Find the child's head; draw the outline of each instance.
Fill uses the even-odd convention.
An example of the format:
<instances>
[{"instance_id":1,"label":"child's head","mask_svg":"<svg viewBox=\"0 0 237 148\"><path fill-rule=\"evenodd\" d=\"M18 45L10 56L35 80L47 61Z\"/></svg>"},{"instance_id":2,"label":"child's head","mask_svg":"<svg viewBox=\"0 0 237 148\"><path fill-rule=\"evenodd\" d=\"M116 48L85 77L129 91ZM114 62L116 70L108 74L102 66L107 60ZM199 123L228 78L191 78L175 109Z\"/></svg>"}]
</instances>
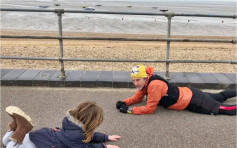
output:
<instances>
[{"instance_id":1,"label":"child's head","mask_svg":"<svg viewBox=\"0 0 237 148\"><path fill-rule=\"evenodd\" d=\"M103 120L103 112L102 108L95 104L97 103L90 101L86 101L82 103L81 103L74 109L69 111L70 115L71 115L75 118L74 119L78 120L83 124L83 128L85 133L85 139L83 142L87 143L91 140L95 130L102 122Z\"/></svg>"}]
</instances>

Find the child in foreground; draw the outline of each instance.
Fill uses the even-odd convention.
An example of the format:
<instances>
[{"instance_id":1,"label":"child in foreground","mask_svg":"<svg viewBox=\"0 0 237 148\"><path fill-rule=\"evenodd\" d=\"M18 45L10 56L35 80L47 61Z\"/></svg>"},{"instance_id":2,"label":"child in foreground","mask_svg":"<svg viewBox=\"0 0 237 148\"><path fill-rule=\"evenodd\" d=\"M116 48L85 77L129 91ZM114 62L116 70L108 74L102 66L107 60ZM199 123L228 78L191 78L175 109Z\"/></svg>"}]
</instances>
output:
<instances>
[{"instance_id":1,"label":"child in foreground","mask_svg":"<svg viewBox=\"0 0 237 148\"><path fill-rule=\"evenodd\" d=\"M7 106L6 111L14 120L8 124L10 129L3 138L3 144L8 148L120 148L115 145L105 145L104 142L109 141L117 141L121 137L117 135L106 135L98 132L94 132L97 127L102 123L103 119L103 112L102 108L98 106L95 102L87 101L78 105L78 107L67 112L67 116L63 118L62 124L62 128L42 128L38 130L32 131L33 125L30 117L26 114L19 108L15 106Z\"/></svg>"}]
</instances>

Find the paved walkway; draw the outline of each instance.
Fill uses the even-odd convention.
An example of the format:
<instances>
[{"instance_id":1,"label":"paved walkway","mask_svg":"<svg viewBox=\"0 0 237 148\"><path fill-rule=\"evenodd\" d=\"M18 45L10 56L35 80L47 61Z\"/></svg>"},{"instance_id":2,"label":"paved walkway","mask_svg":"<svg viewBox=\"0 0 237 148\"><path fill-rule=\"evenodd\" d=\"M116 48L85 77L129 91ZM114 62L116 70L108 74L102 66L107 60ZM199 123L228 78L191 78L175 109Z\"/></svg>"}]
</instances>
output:
<instances>
[{"instance_id":1,"label":"paved walkway","mask_svg":"<svg viewBox=\"0 0 237 148\"><path fill-rule=\"evenodd\" d=\"M136 89L100 88L88 88L44 87L1 87L1 136L3 136L8 129L7 124L13 119L5 112L5 108L10 105L17 105L31 117L34 125L35 125L34 130L44 127L62 127L61 122L67 111L77 106L80 102L88 100L94 101L104 109L104 122L95 130L108 134L119 134L122 138L117 142L109 142L105 144L114 144L120 146L120 148L236 148L236 116L232 116L218 115L218 116L193 113L186 110L184 111L169 110L159 106L154 114L146 115L133 115L120 113L115 107L116 102L131 96L136 92ZM236 98L231 98L225 102L231 104L236 104ZM143 102L135 105L136 106L141 106L147 104L144 98ZM221 90L208 90L208 92L218 92Z\"/></svg>"},{"instance_id":2,"label":"paved walkway","mask_svg":"<svg viewBox=\"0 0 237 148\"><path fill-rule=\"evenodd\" d=\"M130 77L130 72L126 71L65 71L66 78L62 79L60 77L60 71L54 70L44 70L22 69L1 69L1 86L35 86L58 87L101 87L124 88L132 88L134 87ZM236 88L236 74L232 73L204 73L182 72L170 72L170 82L174 83L178 86L187 86L205 89L230 89ZM164 72L158 73L157 74L164 77Z\"/></svg>"}]
</instances>

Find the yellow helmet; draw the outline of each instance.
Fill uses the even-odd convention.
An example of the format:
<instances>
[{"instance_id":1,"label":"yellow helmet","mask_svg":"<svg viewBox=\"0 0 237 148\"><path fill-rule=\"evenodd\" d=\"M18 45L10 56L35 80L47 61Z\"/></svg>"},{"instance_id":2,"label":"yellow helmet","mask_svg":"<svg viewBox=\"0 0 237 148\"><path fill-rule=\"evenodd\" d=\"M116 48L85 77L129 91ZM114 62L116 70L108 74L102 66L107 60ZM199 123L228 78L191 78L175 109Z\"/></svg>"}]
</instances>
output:
<instances>
[{"instance_id":1,"label":"yellow helmet","mask_svg":"<svg viewBox=\"0 0 237 148\"><path fill-rule=\"evenodd\" d=\"M146 69L144 65L138 65L136 67L135 65L132 69L131 76L131 78L146 78L147 76Z\"/></svg>"}]
</instances>

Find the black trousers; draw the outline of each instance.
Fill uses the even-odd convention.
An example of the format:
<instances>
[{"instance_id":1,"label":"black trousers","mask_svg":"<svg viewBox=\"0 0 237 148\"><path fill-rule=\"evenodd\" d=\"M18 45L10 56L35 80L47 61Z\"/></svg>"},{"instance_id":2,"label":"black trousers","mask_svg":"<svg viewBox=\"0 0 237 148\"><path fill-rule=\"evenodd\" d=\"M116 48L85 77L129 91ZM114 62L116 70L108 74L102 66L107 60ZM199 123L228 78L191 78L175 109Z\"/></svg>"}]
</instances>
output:
<instances>
[{"instance_id":1,"label":"black trousers","mask_svg":"<svg viewBox=\"0 0 237 148\"><path fill-rule=\"evenodd\" d=\"M219 93L215 93L203 92L201 90L193 88L190 88L193 93L193 96L190 103L186 109L192 112L200 113L205 114L213 114L217 115L219 112L220 105L221 106L230 106L221 103L225 101L229 98L235 97L236 95L236 91L234 90L227 90ZM236 113L236 110L235 111Z\"/></svg>"}]
</instances>

